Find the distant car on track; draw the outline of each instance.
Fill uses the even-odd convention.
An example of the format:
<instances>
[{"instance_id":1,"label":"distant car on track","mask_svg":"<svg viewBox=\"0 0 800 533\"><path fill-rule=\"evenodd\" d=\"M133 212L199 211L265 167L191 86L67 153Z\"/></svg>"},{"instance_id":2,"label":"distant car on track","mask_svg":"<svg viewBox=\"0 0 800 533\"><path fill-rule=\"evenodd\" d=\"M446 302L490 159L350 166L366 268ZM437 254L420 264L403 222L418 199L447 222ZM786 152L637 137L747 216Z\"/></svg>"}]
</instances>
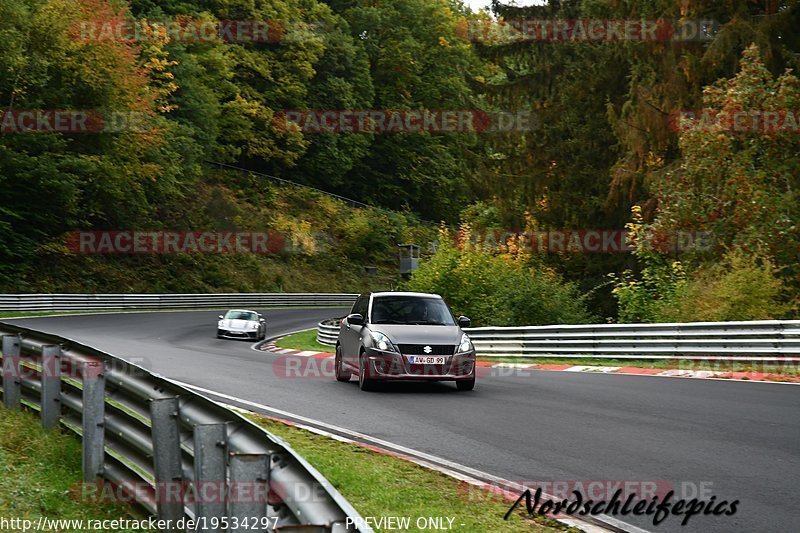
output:
<instances>
[{"instance_id":1,"label":"distant car on track","mask_svg":"<svg viewBox=\"0 0 800 533\"><path fill-rule=\"evenodd\" d=\"M265 320L262 315L254 311L246 310L230 310L224 315L219 315L219 319L217 327L217 338L234 338L239 339L262 340L266 337L266 325Z\"/></svg>"},{"instance_id":2,"label":"distant car on track","mask_svg":"<svg viewBox=\"0 0 800 533\"><path fill-rule=\"evenodd\" d=\"M442 297L434 294L403 292L366 293L358 297L349 315L343 319L336 347L335 372L337 381L349 381L353 373L359 376L359 385L362 390L371 390L377 381L398 380L455 381L459 390L472 390L475 385L475 350L469 338L460 328L470 326L470 319L463 316L455 319Z\"/></svg>"}]
</instances>

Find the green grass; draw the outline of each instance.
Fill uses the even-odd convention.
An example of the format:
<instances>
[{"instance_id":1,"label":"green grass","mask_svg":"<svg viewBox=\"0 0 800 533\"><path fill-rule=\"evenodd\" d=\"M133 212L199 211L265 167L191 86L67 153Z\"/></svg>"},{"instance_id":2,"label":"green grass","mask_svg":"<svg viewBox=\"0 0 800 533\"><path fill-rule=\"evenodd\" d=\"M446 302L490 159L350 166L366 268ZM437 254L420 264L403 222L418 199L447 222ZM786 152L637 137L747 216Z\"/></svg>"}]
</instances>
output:
<instances>
[{"instance_id":1,"label":"green grass","mask_svg":"<svg viewBox=\"0 0 800 533\"><path fill-rule=\"evenodd\" d=\"M453 517L453 531L468 533L480 531L503 532L533 531L538 532L565 531L567 527L555 521L539 517L532 521L522 513L512 516L507 522L503 518L512 503L495 494L483 491L438 472L427 469L406 460L375 452L354 444L345 443L256 415L249 415L255 422L284 439L327 478L355 508L362 516L381 517L395 516L410 517L412 526L408 531L419 531L413 526L418 517Z\"/></svg>"},{"instance_id":2,"label":"green grass","mask_svg":"<svg viewBox=\"0 0 800 533\"><path fill-rule=\"evenodd\" d=\"M280 339L275 344L281 348L301 350L306 350L333 353L335 347L318 343L316 339L317 329L310 329L287 336Z\"/></svg>"},{"instance_id":3,"label":"green grass","mask_svg":"<svg viewBox=\"0 0 800 533\"><path fill-rule=\"evenodd\" d=\"M45 431L41 429L38 418L29 412L7 410L0 405L0 517L36 520L40 518L74 520L112 520L132 517L130 508L120 505L86 501L81 501L81 445L75 437L60 431Z\"/></svg>"},{"instance_id":4,"label":"green grass","mask_svg":"<svg viewBox=\"0 0 800 533\"><path fill-rule=\"evenodd\" d=\"M10 311L0 311L0 318L19 317L27 317L46 316L56 314L61 314L63 313L49 312L32 312ZM66 312L62 314L67 314Z\"/></svg>"}]
</instances>

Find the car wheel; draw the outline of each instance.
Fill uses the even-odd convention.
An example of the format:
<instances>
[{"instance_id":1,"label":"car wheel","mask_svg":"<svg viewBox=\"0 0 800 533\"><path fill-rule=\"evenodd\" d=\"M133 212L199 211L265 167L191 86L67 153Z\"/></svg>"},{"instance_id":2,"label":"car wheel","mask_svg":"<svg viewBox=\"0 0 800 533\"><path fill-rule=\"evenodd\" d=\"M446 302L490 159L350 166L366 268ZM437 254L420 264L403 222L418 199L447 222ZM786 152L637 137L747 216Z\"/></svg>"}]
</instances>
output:
<instances>
[{"instance_id":1,"label":"car wheel","mask_svg":"<svg viewBox=\"0 0 800 533\"><path fill-rule=\"evenodd\" d=\"M473 375L471 379L463 380L456 380L457 389L460 391L469 391L474 389L475 385L475 376Z\"/></svg>"},{"instance_id":2,"label":"car wheel","mask_svg":"<svg viewBox=\"0 0 800 533\"><path fill-rule=\"evenodd\" d=\"M362 352L359 357L359 386L362 391L370 391L374 390L374 380L370 379L366 376L367 372L366 359L365 354Z\"/></svg>"},{"instance_id":3,"label":"car wheel","mask_svg":"<svg viewBox=\"0 0 800 533\"><path fill-rule=\"evenodd\" d=\"M223 338L221 330L217 330L217 335L215 336L219 339L221 339Z\"/></svg>"},{"instance_id":4,"label":"car wheel","mask_svg":"<svg viewBox=\"0 0 800 533\"><path fill-rule=\"evenodd\" d=\"M337 346L335 352L335 376L337 381L342 382L346 382L350 380L352 376L351 372L347 371L343 367L341 350L341 346Z\"/></svg>"}]
</instances>

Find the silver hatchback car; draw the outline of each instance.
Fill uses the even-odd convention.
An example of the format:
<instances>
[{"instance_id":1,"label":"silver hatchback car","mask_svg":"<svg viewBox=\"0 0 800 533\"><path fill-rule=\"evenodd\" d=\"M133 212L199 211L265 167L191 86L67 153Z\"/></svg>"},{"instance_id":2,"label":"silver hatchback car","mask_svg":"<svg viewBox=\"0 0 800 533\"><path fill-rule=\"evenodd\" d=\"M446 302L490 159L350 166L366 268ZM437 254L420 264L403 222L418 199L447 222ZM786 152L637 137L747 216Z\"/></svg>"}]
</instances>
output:
<instances>
[{"instance_id":1,"label":"silver hatchback car","mask_svg":"<svg viewBox=\"0 0 800 533\"><path fill-rule=\"evenodd\" d=\"M358 374L360 389L371 390L378 381L395 380L454 381L459 390L472 390L475 385L475 350L468 336L461 329L470 325L470 319L463 316L456 319L441 296L434 294L403 292L379 292L360 295L348 316L342 322L336 349L335 373L337 381L348 381L353 374Z\"/></svg>"}]
</instances>

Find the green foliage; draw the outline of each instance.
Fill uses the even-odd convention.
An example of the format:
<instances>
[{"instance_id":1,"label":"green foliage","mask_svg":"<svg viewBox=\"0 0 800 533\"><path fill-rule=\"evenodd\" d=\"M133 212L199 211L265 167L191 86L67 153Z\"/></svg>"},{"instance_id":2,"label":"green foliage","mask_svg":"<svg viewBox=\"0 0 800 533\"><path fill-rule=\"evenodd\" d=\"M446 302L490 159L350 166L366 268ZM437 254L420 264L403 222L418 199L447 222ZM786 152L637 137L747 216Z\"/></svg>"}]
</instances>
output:
<instances>
[{"instance_id":1,"label":"green foliage","mask_svg":"<svg viewBox=\"0 0 800 533\"><path fill-rule=\"evenodd\" d=\"M396 245L407 241L426 243L435 238L435 228L423 225L413 215L374 209L353 209L340 201L306 189L273 185L248 174L224 171L214 175L210 182L199 186L185 197L189 206L202 206L168 229L203 229L273 231L284 240L284 248L275 254L194 254L76 255L68 253L61 238L50 240L36 250L36 270L13 278L0 285L0 291L11 292L217 292L347 292L385 289L394 283L398 268ZM363 266L378 266L378 276L365 276Z\"/></svg>"},{"instance_id":2,"label":"green foliage","mask_svg":"<svg viewBox=\"0 0 800 533\"><path fill-rule=\"evenodd\" d=\"M757 47L752 46L743 53L739 72L731 79L723 79L704 89L704 109L719 115L702 115L681 125L685 128L680 137L680 147L684 157L679 168L656 183L658 210L654 226L656 232L666 233L684 230L711 232L720 251L730 247L739 247L747 251L765 250L782 264L796 267L800 236L800 167L796 154L800 148L799 124L785 122L785 118L793 118L800 106L800 80L788 71L776 80L765 66ZM752 120L723 119L738 114L742 118L761 116L761 126L765 124L764 117L771 113L780 118L774 128L752 127Z\"/></svg>"},{"instance_id":3,"label":"green foliage","mask_svg":"<svg viewBox=\"0 0 800 533\"><path fill-rule=\"evenodd\" d=\"M758 320L787 318L794 305L785 300L786 288L772 260L760 253L753 253L737 248L726 253L720 262L705 263L688 273L681 262L672 260L667 254L650 248L652 228L642 222L641 209L636 205L633 210L633 222L628 225L629 235L641 267L638 276L628 269L621 276L612 275L614 282L613 293L619 304L619 321L625 323Z\"/></svg>"},{"instance_id":4,"label":"green foliage","mask_svg":"<svg viewBox=\"0 0 800 533\"><path fill-rule=\"evenodd\" d=\"M665 253L652 249L648 237L648 228L643 222L641 206L633 206L632 211L633 221L627 224L629 244L633 245L633 253L641 264L640 278L630 270L626 270L619 276L611 274L614 286L612 293L617 300L619 308L619 321L623 323L658 322L664 305L670 304L686 283L686 273L682 264L678 261L673 261Z\"/></svg>"},{"instance_id":5,"label":"green foliage","mask_svg":"<svg viewBox=\"0 0 800 533\"><path fill-rule=\"evenodd\" d=\"M502 227L500 213L497 207L482 201L478 201L466 207L461 213L461 223L469 224L473 228L480 230L494 229Z\"/></svg>"},{"instance_id":6,"label":"green foliage","mask_svg":"<svg viewBox=\"0 0 800 533\"><path fill-rule=\"evenodd\" d=\"M480 43L476 47L491 73L479 80L481 97L494 109L530 109L538 119L538 127L529 134L481 136L477 150L481 155L469 182L476 198L494 204L505 228L521 228L527 211L540 223L538 229L579 229L620 228L627 220L630 205L642 204L645 219L651 220L658 205L649 191L681 163L683 147L670 119L680 111L703 106L703 86L734 75L741 52L753 41L761 48L765 69L774 74L800 66L800 34L796 31L799 3L755 3L745 0L722 2L677 2L670 0L605 2L577 0L566 2L538 2L528 7L516 7L509 2L498 2L494 13L508 19L662 19L680 21L713 20L719 22L719 31L706 40L647 42L550 42L540 40ZM545 260L568 278L598 288L607 272L624 270L629 260L623 254L590 256L552 255ZM756 155L747 182L791 182L785 165L780 172L758 176L762 155ZM764 200L771 218L790 211L784 202L788 187ZM601 288L591 303L605 314L614 312L606 304L614 299ZM794 218L774 240L791 249L787 236L798 225ZM793 147L783 151L783 161L796 160ZM797 259L777 258L781 266L797 264ZM695 152L706 150L705 145L688 143ZM800 280L796 269L781 271ZM753 212L754 219L761 217L761 210Z\"/></svg>"},{"instance_id":7,"label":"green foliage","mask_svg":"<svg viewBox=\"0 0 800 533\"><path fill-rule=\"evenodd\" d=\"M693 273L690 280L682 286L667 304L658 313L659 321L675 322L694 321L722 321L784 319L789 317L792 305L796 306L798 302L790 303L785 300L785 287L774 264L770 259L738 249L727 253L721 262L711 264Z\"/></svg>"},{"instance_id":8,"label":"green foliage","mask_svg":"<svg viewBox=\"0 0 800 533\"><path fill-rule=\"evenodd\" d=\"M470 42L464 30L487 15L470 13L459 0L167 0L3 0L0 9L0 109L74 109L136 114L140 130L89 134L49 133L0 135L0 286L4 290L210 291L223 290L353 290L394 284L397 243L432 241L431 228L419 219L467 222L477 229L610 229L625 224L631 204L643 206L635 221L642 243L684 230L712 232L719 244L711 253L683 255L680 262L639 245L633 258L620 254L552 254L536 258L485 254L443 244L410 283L446 293L456 307L485 323L585 321L587 303L597 314L612 315L615 301L623 321L655 320L705 308L694 300L716 302L702 316L781 316L800 285L799 133L792 129L775 134L723 130L696 123L677 133L669 120L678 110L703 106L720 110L800 110L800 80L786 68L799 67L800 35L795 28L800 5L732 0L723 4L665 0L548 2L522 8L495 2L495 13L509 18L717 20L721 28L706 42ZM64 234L77 229L273 230L284 234L290 247L276 257L75 257L64 253ZM285 110L481 110L533 113L533 131L475 134L313 134L282 128L275 114ZM286 29L278 43L190 42L155 34L143 42L81 39L74 33L82 20L108 20L116 17L167 21L179 16L203 20L270 20ZM274 188L259 174L215 172L205 161L229 163L371 203L381 209L352 209L310 191ZM750 267L728 255L738 247L761 257ZM746 288L753 284L766 290L779 278L788 290L764 293ZM377 265L383 275L369 279L360 272L363 265ZM729 287L742 287L754 300L742 304ZM625 272L609 284L606 272ZM702 277L712 271L721 281Z\"/></svg>"},{"instance_id":9,"label":"green foliage","mask_svg":"<svg viewBox=\"0 0 800 533\"><path fill-rule=\"evenodd\" d=\"M453 11L446 0L357 0L352 2L330 2L348 23L352 35L363 49L368 62L374 93L369 104L371 109L405 109L453 110L474 109L479 101L469 82L472 73L482 68L474 50L459 34L460 17ZM396 209L409 208L432 220L456 221L460 208L465 204L467 191L465 177L471 173L472 149L476 142L475 134L424 134L374 135L362 158L353 165L347 180L341 181L341 190L350 195ZM327 186L330 170L326 170L325 177L316 176L317 182ZM334 179L340 173L334 168Z\"/></svg>"},{"instance_id":10,"label":"green foliage","mask_svg":"<svg viewBox=\"0 0 800 533\"><path fill-rule=\"evenodd\" d=\"M0 259L0 282L7 282L25 272L43 241L74 227L90 225L121 225L140 224L154 216L156 203L164 209L179 198L194 176L181 163L193 152L177 127L157 114L172 87L163 81L160 45L156 42L145 51L127 42L79 40L72 33L84 18L110 16L117 11L103 1L78 3L55 0L34 1L20 0L0 6L0 100L5 111L71 109L135 114L144 132L77 134L55 133L12 133L0 135Z\"/></svg>"},{"instance_id":11,"label":"green foliage","mask_svg":"<svg viewBox=\"0 0 800 533\"><path fill-rule=\"evenodd\" d=\"M456 38L458 18L445 1L367 2L331 7L315 0L281 0L274 2L212 2L132 0L130 4L103 0L12 0L0 6L0 103L9 109L72 109L135 114L141 121L141 130L87 134L49 133L0 136L0 284L15 284L30 271L38 253L69 230L98 228L121 229L187 228L198 220L190 201L213 178L202 160L245 161L250 168L404 210L407 205L432 217L455 217L463 200L463 175L468 173L463 136L402 135L390 136L305 134L276 127L273 118L282 109L462 109L471 107L472 91L465 74L477 61L469 44ZM268 20L285 27L279 43L183 41L155 33L139 42L87 39L77 34L82 21L136 20L167 21L179 16L202 20ZM386 254L408 225L405 216L383 215L373 217L339 216L331 228L348 259L367 263ZM258 185L234 180L230 187L257 196Z\"/></svg>"},{"instance_id":12,"label":"green foliage","mask_svg":"<svg viewBox=\"0 0 800 533\"><path fill-rule=\"evenodd\" d=\"M437 252L422 262L407 284L408 290L437 293L443 296L455 313L469 316L476 326L492 325L496 326L582 323L591 322L592 317L586 309L583 296L579 294L574 284L564 282L558 274L542 266L531 262L521 254L493 254L467 247L465 239L460 239L458 244L453 242L453 236L447 229L441 228ZM469 226L462 226L462 236L469 232Z\"/></svg>"}]
</instances>

